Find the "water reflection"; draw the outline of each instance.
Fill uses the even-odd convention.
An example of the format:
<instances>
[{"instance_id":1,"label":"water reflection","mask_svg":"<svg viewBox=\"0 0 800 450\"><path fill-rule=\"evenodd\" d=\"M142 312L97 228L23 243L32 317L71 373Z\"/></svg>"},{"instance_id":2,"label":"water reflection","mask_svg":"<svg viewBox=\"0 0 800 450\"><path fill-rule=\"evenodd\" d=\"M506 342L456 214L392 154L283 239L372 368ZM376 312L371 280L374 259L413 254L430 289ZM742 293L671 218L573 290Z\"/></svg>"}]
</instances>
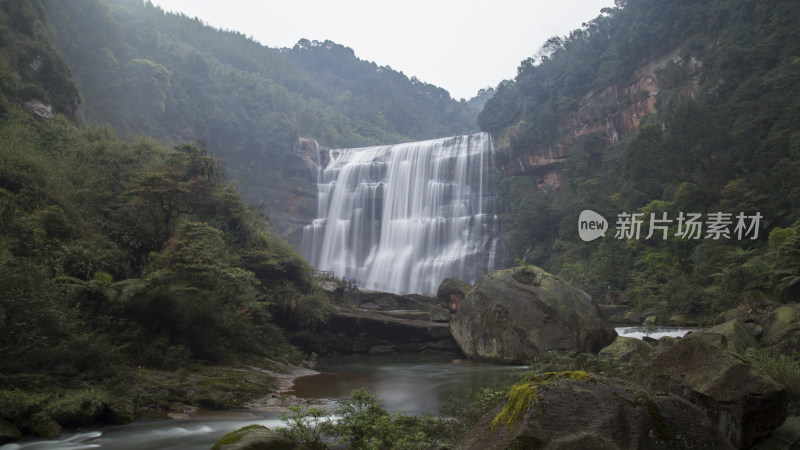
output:
<instances>
[{"instance_id":1,"label":"water reflection","mask_svg":"<svg viewBox=\"0 0 800 450\"><path fill-rule=\"evenodd\" d=\"M510 366L492 364L475 361L455 359L447 355L411 354L395 354L371 356L346 356L325 358L320 361L319 374L298 378L290 394L306 398L321 398L342 399L347 398L352 390L363 387L376 394L383 402L385 408L391 411L402 410L409 414L437 413L441 405L449 396L464 397L470 389L474 390L490 384L511 382L515 368Z\"/></svg>"}]
</instances>

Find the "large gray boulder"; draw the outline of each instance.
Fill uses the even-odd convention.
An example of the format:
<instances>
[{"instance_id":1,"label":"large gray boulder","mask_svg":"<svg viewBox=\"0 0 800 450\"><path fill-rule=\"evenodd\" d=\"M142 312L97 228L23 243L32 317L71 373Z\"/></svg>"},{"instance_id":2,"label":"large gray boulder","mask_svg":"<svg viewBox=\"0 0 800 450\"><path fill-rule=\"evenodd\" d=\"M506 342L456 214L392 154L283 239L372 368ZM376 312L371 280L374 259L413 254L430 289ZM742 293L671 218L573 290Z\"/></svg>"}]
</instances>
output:
<instances>
[{"instance_id":1,"label":"large gray boulder","mask_svg":"<svg viewBox=\"0 0 800 450\"><path fill-rule=\"evenodd\" d=\"M504 406L483 418L454 448L459 449L499 449L514 448L537 449L675 449L692 448L729 449L734 447L713 425L707 415L697 406L678 396L667 394L656 394L643 387L622 380L579 372L567 372L559 374L551 373L535 376L514 386Z\"/></svg>"},{"instance_id":2,"label":"large gray boulder","mask_svg":"<svg viewBox=\"0 0 800 450\"><path fill-rule=\"evenodd\" d=\"M715 333L702 333L668 343L663 343L656 348L650 361L638 371L635 377L640 383L651 383L654 377L668 377L686 385L688 389L712 398L718 406L704 408L722 434L738 447L748 448L783 423L787 416L788 398L786 389L767 375L727 350L725 346L708 338L717 337L726 345L728 340L722 335ZM689 392L686 397L696 397Z\"/></svg>"},{"instance_id":3,"label":"large gray boulder","mask_svg":"<svg viewBox=\"0 0 800 450\"><path fill-rule=\"evenodd\" d=\"M540 353L552 350L561 350L596 353L614 341L616 333L589 295L537 267L527 266L487 273L479 277L474 286L466 295L458 312L451 318L450 331L464 354L468 357L506 363L518 363L528 361Z\"/></svg>"},{"instance_id":4,"label":"large gray boulder","mask_svg":"<svg viewBox=\"0 0 800 450\"><path fill-rule=\"evenodd\" d=\"M628 337L618 336L612 344L604 348L599 352L598 357L620 363L624 363L632 361L641 361L645 359L651 351L651 346L642 340Z\"/></svg>"},{"instance_id":5,"label":"large gray boulder","mask_svg":"<svg viewBox=\"0 0 800 450\"><path fill-rule=\"evenodd\" d=\"M734 319L704 330L697 334L718 334L724 336L728 350L739 353L743 353L748 348L752 348L759 349L760 345L754 336L752 331L748 328L738 319Z\"/></svg>"}]
</instances>

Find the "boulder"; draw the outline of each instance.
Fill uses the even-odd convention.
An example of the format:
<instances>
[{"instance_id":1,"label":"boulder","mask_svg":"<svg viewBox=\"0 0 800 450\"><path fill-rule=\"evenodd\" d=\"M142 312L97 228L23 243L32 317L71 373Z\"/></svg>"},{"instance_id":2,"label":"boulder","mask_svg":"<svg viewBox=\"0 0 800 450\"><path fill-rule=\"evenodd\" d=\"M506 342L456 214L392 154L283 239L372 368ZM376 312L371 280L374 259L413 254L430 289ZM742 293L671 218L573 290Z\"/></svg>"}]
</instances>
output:
<instances>
[{"instance_id":1,"label":"boulder","mask_svg":"<svg viewBox=\"0 0 800 450\"><path fill-rule=\"evenodd\" d=\"M458 313L450 320L450 331L464 354L468 357L506 363L518 363L530 360L540 353L552 350L561 350L596 353L616 339L616 333L588 294L575 288L558 278L536 267L526 266L487 273L479 277L474 287L464 299Z\"/></svg>"},{"instance_id":2,"label":"boulder","mask_svg":"<svg viewBox=\"0 0 800 450\"><path fill-rule=\"evenodd\" d=\"M138 418L140 413L131 398L124 398L120 397L109 401L106 405L106 409L105 416L108 421L115 424L127 424L132 422Z\"/></svg>"},{"instance_id":3,"label":"boulder","mask_svg":"<svg viewBox=\"0 0 800 450\"><path fill-rule=\"evenodd\" d=\"M732 320L737 319L744 323L751 318L750 317L748 310L742 307L738 307L733 309L725 311L721 313L716 317L714 321L714 325L719 325L728 322Z\"/></svg>"},{"instance_id":4,"label":"boulder","mask_svg":"<svg viewBox=\"0 0 800 450\"><path fill-rule=\"evenodd\" d=\"M623 317L624 323L637 324L641 324L644 319L642 315L638 313L633 311L628 311L630 312L625 313Z\"/></svg>"},{"instance_id":5,"label":"boulder","mask_svg":"<svg viewBox=\"0 0 800 450\"><path fill-rule=\"evenodd\" d=\"M696 334L716 334L723 335L726 339L726 346L728 350L740 353L745 351L748 347L758 349L760 347L751 330L746 327L739 319L734 319L704 330Z\"/></svg>"},{"instance_id":6,"label":"boulder","mask_svg":"<svg viewBox=\"0 0 800 450\"><path fill-rule=\"evenodd\" d=\"M449 322L451 318L451 312L447 309L441 306L435 306L431 308L430 316L430 320L434 322Z\"/></svg>"},{"instance_id":7,"label":"boulder","mask_svg":"<svg viewBox=\"0 0 800 450\"><path fill-rule=\"evenodd\" d=\"M502 409L485 416L454 448L461 449L494 449L517 448L558 449L641 448L645 449L704 448L724 449L734 447L713 425L708 416L697 406L678 396L667 394L655 394L645 388L623 380L580 372L566 372L558 374L551 373L533 376L515 385Z\"/></svg>"},{"instance_id":8,"label":"boulder","mask_svg":"<svg viewBox=\"0 0 800 450\"><path fill-rule=\"evenodd\" d=\"M763 328L761 339L762 345L774 345L778 344L788 350L796 350L800 345L800 304L791 304L781 306L768 315L760 324Z\"/></svg>"},{"instance_id":9,"label":"boulder","mask_svg":"<svg viewBox=\"0 0 800 450\"><path fill-rule=\"evenodd\" d=\"M298 444L273 432L268 428L261 425L250 425L227 434L214 444L211 450L253 450L257 449L272 450L289 450L299 448Z\"/></svg>"},{"instance_id":10,"label":"boulder","mask_svg":"<svg viewBox=\"0 0 800 450\"><path fill-rule=\"evenodd\" d=\"M21 434L20 430L16 428L13 424L1 418L0 419L0 446L9 443L17 441L21 438Z\"/></svg>"},{"instance_id":11,"label":"boulder","mask_svg":"<svg viewBox=\"0 0 800 450\"><path fill-rule=\"evenodd\" d=\"M714 338L726 343L724 335L714 333L708 334L700 333L671 343L655 350L649 362L638 371L635 377L640 383L647 384L654 377L667 376L685 384L689 389L713 398L720 408L720 412L710 414L720 432L738 447L745 448L751 446L759 439L767 435L784 421L787 415L788 399L786 389L764 373L725 349L719 348L720 344L706 342Z\"/></svg>"},{"instance_id":12,"label":"boulder","mask_svg":"<svg viewBox=\"0 0 800 450\"><path fill-rule=\"evenodd\" d=\"M52 439L60 435L62 431L62 427L52 418L46 415L39 415L35 417L31 426L31 431L37 436Z\"/></svg>"},{"instance_id":13,"label":"boulder","mask_svg":"<svg viewBox=\"0 0 800 450\"><path fill-rule=\"evenodd\" d=\"M800 416L793 416L787 418L785 422L770 435L770 437L752 448L756 450L795 450L800 448Z\"/></svg>"},{"instance_id":14,"label":"boulder","mask_svg":"<svg viewBox=\"0 0 800 450\"><path fill-rule=\"evenodd\" d=\"M454 278L446 278L439 286L437 290L437 297L440 302L441 306L454 313L458 311L465 296L472 288L472 286L465 282Z\"/></svg>"},{"instance_id":15,"label":"boulder","mask_svg":"<svg viewBox=\"0 0 800 450\"><path fill-rule=\"evenodd\" d=\"M598 355L601 358L609 359L621 363L628 362L636 359L643 360L648 356L651 350L651 346L647 343L639 339L620 336L617 337L612 344L602 349Z\"/></svg>"}]
</instances>

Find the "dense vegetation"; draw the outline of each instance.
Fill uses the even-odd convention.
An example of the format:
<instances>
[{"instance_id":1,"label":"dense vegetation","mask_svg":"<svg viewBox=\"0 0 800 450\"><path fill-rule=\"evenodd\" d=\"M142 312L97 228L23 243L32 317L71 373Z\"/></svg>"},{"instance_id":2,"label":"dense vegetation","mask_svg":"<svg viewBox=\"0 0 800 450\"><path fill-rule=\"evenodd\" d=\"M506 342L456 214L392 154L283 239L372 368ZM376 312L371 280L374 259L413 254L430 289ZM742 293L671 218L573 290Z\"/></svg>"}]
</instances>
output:
<instances>
[{"instance_id":1,"label":"dense vegetation","mask_svg":"<svg viewBox=\"0 0 800 450\"><path fill-rule=\"evenodd\" d=\"M93 385L113 386L117 378L129 376L131 367L185 369L200 363L224 363L239 355L263 356L295 361L303 355L286 341L281 327L310 327L327 316L330 307L310 278L311 270L288 243L274 235L259 211L248 208L202 141L168 147L146 138L123 142L105 125L75 126L69 114L77 92L42 23L44 12L33 2L0 2L0 72L0 306L0 415L17 420L29 410L61 396L59 389L91 388L74 401L96 397ZM34 115L26 104L33 100L54 104L55 114L48 119ZM34 401L14 389L47 393Z\"/></svg>"},{"instance_id":2,"label":"dense vegetation","mask_svg":"<svg viewBox=\"0 0 800 450\"><path fill-rule=\"evenodd\" d=\"M508 151L517 156L556 144L567 131L557 126L567 113L575 110L588 94L630 82L636 68L654 57L677 48L681 60L658 71L657 113L647 116L637 131L616 142L601 133L585 134L570 148L558 193L537 192L535 177L496 177L496 187L510 209L513 224L512 249L520 249L516 256L558 274L600 299L608 290L623 292L639 309L701 317L729 308L742 299L787 301L796 298L800 273L796 258L799 242L800 185L795 175L800 167L800 124L800 76L800 5L790 1L679 1L631 0L622 1L568 36L550 38L536 57L522 62L515 80L502 83L479 116L480 127L493 132L513 131ZM619 213L644 213L641 239L615 239L613 230L597 241L581 242L576 231L578 215L584 209L596 210L614 226ZM718 212L732 213L731 239L683 239L675 236L679 212L707 214ZM758 239L740 239L733 233L738 213L762 214ZM652 213L673 219L668 239L646 238Z\"/></svg>"},{"instance_id":3,"label":"dense vegetation","mask_svg":"<svg viewBox=\"0 0 800 450\"><path fill-rule=\"evenodd\" d=\"M302 40L292 49L268 48L237 32L217 30L184 15L169 14L147 2L128 0L82 0L65 2L44 0L47 16L57 43L71 69L83 96L82 113L87 121L108 123L119 133L127 137L144 134L174 143L203 139L224 162L231 178L242 181L240 189L249 203L273 206L274 192L282 177L282 163L298 136L311 137L330 147L353 147L432 138L474 131L477 107L452 99L446 91L385 67L358 59L351 49L333 43Z\"/></svg>"}]
</instances>

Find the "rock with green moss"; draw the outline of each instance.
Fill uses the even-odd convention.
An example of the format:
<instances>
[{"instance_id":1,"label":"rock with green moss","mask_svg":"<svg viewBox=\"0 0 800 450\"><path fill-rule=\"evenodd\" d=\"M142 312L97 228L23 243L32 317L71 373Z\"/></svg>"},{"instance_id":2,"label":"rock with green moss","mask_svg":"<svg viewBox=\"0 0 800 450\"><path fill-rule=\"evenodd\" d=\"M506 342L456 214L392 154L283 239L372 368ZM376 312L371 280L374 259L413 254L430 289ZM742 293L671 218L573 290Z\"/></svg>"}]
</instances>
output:
<instances>
[{"instance_id":1,"label":"rock with green moss","mask_svg":"<svg viewBox=\"0 0 800 450\"><path fill-rule=\"evenodd\" d=\"M766 317L760 324L763 328L761 339L762 345L775 345L788 351L796 351L800 344L800 304L790 304L779 307Z\"/></svg>"},{"instance_id":2,"label":"rock with green moss","mask_svg":"<svg viewBox=\"0 0 800 450\"><path fill-rule=\"evenodd\" d=\"M725 337L725 346L728 350L740 353L744 352L748 348L760 348L759 343L753 335L752 331L746 327L739 319L734 319L729 321L704 330L699 333L707 335L714 334L718 334Z\"/></svg>"},{"instance_id":3,"label":"rock with green moss","mask_svg":"<svg viewBox=\"0 0 800 450\"><path fill-rule=\"evenodd\" d=\"M700 408L677 396L668 394L656 394L640 386L621 380L580 372L564 372L535 375L516 383L502 407L483 418L455 447L464 449L509 448L652 448L733 448L730 442L715 429L710 420Z\"/></svg>"},{"instance_id":4,"label":"rock with green moss","mask_svg":"<svg viewBox=\"0 0 800 450\"><path fill-rule=\"evenodd\" d=\"M644 360L649 354L651 350L651 346L647 343L639 339L627 337L618 336L613 343L600 351L598 357L608 359L621 363L629 362L635 360Z\"/></svg>"},{"instance_id":5,"label":"rock with green moss","mask_svg":"<svg viewBox=\"0 0 800 450\"><path fill-rule=\"evenodd\" d=\"M259 425L250 425L231 432L227 434L214 444L211 450L289 450L302 448L298 444L279 435L273 432L269 428Z\"/></svg>"},{"instance_id":6,"label":"rock with green moss","mask_svg":"<svg viewBox=\"0 0 800 450\"><path fill-rule=\"evenodd\" d=\"M571 286L562 280L534 266L525 266L488 273L479 277L474 287L465 297L459 310L450 321L450 331L463 352L467 357L506 363L524 362L534 358L537 354L551 350L579 351L596 353L616 339L616 333L589 295Z\"/></svg>"},{"instance_id":7,"label":"rock with green moss","mask_svg":"<svg viewBox=\"0 0 800 450\"><path fill-rule=\"evenodd\" d=\"M637 373L635 377L640 383L648 384L653 377L669 377L682 383L692 390L710 397L719 405L718 411L708 411L718 430L738 447L747 448L779 426L786 419L788 402L786 389L768 376L725 348L720 342L726 342L724 335L699 333L655 349L651 358ZM716 338L720 341L709 342L710 338Z\"/></svg>"},{"instance_id":8,"label":"rock with green moss","mask_svg":"<svg viewBox=\"0 0 800 450\"><path fill-rule=\"evenodd\" d=\"M750 315L748 309L741 307L737 307L732 309L724 311L717 316L714 320L714 325L719 325L728 322L732 320L737 319L744 323L745 322L750 319Z\"/></svg>"},{"instance_id":9,"label":"rock with green moss","mask_svg":"<svg viewBox=\"0 0 800 450\"><path fill-rule=\"evenodd\" d=\"M52 418L44 414L37 414L33 419L30 427L32 432L37 436L51 439L59 436L62 431L62 427Z\"/></svg>"}]
</instances>

